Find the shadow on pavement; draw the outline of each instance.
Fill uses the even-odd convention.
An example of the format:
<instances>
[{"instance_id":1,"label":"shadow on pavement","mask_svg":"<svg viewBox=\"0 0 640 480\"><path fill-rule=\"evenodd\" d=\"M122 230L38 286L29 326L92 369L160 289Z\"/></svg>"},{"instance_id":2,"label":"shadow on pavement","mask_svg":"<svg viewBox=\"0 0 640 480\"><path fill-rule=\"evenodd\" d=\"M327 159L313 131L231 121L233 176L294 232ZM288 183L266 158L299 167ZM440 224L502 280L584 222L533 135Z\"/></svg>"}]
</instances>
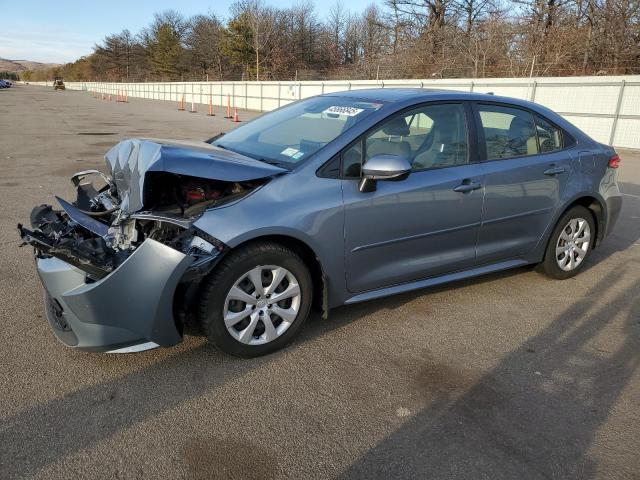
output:
<instances>
[{"instance_id":1,"label":"shadow on pavement","mask_svg":"<svg viewBox=\"0 0 640 480\"><path fill-rule=\"evenodd\" d=\"M605 422L614 403L640 364L640 284L621 290L606 304L599 304L604 291L620 289L616 282L625 272L612 272L587 292L583 298L570 305L550 326L503 359L497 367L460 395L459 383L464 383L465 372L448 372L449 382L437 393L433 403L413 417L399 430L379 443L343 474L343 478L581 478L592 478L596 472L596 463L587 453L599 426ZM591 343L609 325L609 321L616 313L623 316L623 341L610 351L597 350ZM640 268L640 260L623 267L629 271ZM431 375L430 366L425 365L425 376ZM434 395L431 388L425 395Z\"/></svg>"},{"instance_id":2,"label":"shadow on pavement","mask_svg":"<svg viewBox=\"0 0 640 480\"><path fill-rule=\"evenodd\" d=\"M303 330L298 341L283 351L255 359L244 360L222 354L207 344L173 354L152 365L112 380L87 387L28 409L21 413L0 422L0 478L30 477L42 469L60 459L93 446L135 425L206 393L210 393L226 383L276 360L286 352L305 342L345 325L380 308L395 309L423 292L417 292L342 309L327 322L314 314ZM194 452L186 452L187 462L193 468L204 468L216 478L237 478L238 472L246 472L245 478L253 478L253 474L262 472L257 478L270 478L264 470L264 458L255 455L244 457L245 466L235 466L232 446L224 444L216 454L219 464L215 465L215 459L209 459L204 466L197 466L204 460L199 458L197 445L193 447Z\"/></svg>"},{"instance_id":3,"label":"shadow on pavement","mask_svg":"<svg viewBox=\"0 0 640 480\"><path fill-rule=\"evenodd\" d=\"M441 383L433 384L433 365L423 365L425 397L435 395L435 400L395 432L381 441L342 474L342 478L492 478L563 478L589 479L596 476L598 464L588 453L600 425L605 423L615 402L640 365L640 282L621 289L619 280L627 273L635 277L640 267L640 255L622 267L603 278L579 299L566 298L567 308L545 330L530 339L503 359L494 369L474 382L468 372L447 368ZM593 254L590 264L636 245L640 237L640 199L626 197L616 229ZM598 335L607 328L619 328L621 340L617 345L602 349L595 346ZM629 193L639 191L636 184L621 184L622 190ZM637 474L638 465L628 465L628 476ZM607 291L613 300L601 303ZM614 326L610 322L617 315Z\"/></svg>"},{"instance_id":4,"label":"shadow on pavement","mask_svg":"<svg viewBox=\"0 0 640 480\"><path fill-rule=\"evenodd\" d=\"M255 359L245 360L227 356L206 344L164 358L152 365L118 378L81 389L32 408L0 422L0 477L13 478L33 475L55 461L97 444L137 424L200 396L267 364L278 359L284 352L279 352ZM311 317L299 337L285 352L311 340L383 309L393 311L426 291L418 291L336 309L328 321L321 320L317 314ZM453 289L476 283L517 274L522 268L456 283L448 288ZM215 478L227 478L224 470L231 458L218 457L221 463L217 466L208 461L204 468L212 474L219 473ZM265 466L263 459L257 458L255 464L244 465L244 472L259 471ZM199 467L188 454L187 461Z\"/></svg>"}]
</instances>

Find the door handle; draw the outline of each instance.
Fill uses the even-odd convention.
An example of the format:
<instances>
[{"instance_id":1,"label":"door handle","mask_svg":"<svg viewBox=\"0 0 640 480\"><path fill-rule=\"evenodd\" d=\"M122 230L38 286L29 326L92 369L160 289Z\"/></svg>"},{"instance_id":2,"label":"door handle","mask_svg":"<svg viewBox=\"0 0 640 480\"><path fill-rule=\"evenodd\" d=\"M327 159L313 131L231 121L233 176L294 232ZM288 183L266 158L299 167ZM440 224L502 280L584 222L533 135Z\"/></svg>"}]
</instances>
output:
<instances>
[{"instance_id":1,"label":"door handle","mask_svg":"<svg viewBox=\"0 0 640 480\"><path fill-rule=\"evenodd\" d=\"M465 179L462 183L453 189L453 191L460 193L466 193L482 188L482 184L477 182L473 182L469 179Z\"/></svg>"},{"instance_id":2,"label":"door handle","mask_svg":"<svg viewBox=\"0 0 640 480\"><path fill-rule=\"evenodd\" d=\"M565 172L565 168L561 166L551 166L551 167L544 171L544 175L553 176L560 174Z\"/></svg>"}]
</instances>

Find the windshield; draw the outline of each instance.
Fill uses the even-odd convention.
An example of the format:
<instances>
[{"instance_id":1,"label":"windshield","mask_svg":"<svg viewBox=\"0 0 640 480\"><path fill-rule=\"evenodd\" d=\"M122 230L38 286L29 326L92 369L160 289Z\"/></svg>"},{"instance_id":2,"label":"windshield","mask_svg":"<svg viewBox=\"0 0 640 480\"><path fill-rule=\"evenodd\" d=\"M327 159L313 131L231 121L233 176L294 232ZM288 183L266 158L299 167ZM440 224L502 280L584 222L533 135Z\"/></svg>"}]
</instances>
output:
<instances>
[{"instance_id":1,"label":"windshield","mask_svg":"<svg viewBox=\"0 0 640 480\"><path fill-rule=\"evenodd\" d=\"M370 102L340 97L322 96L307 99L266 114L251 122L216 139L213 145L268 162L292 166L301 162L384 105L380 102Z\"/></svg>"}]
</instances>

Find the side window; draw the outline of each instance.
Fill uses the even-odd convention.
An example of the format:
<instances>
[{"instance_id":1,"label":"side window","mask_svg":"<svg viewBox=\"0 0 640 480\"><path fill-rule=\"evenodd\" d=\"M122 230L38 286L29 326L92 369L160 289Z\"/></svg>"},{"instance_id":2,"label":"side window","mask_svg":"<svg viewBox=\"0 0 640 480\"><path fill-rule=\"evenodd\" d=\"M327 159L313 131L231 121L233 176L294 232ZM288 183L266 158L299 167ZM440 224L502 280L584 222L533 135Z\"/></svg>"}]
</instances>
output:
<instances>
[{"instance_id":1,"label":"side window","mask_svg":"<svg viewBox=\"0 0 640 480\"><path fill-rule=\"evenodd\" d=\"M468 131L467 127L465 108L462 104L437 104L424 107L417 111L412 117L409 124L415 141L411 142L411 152L412 170L417 170L448 167L462 165L469 163Z\"/></svg>"},{"instance_id":2,"label":"side window","mask_svg":"<svg viewBox=\"0 0 640 480\"><path fill-rule=\"evenodd\" d=\"M540 151L542 153L552 152L563 148L561 130L548 122L538 115L535 115L535 120Z\"/></svg>"},{"instance_id":3,"label":"side window","mask_svg":"<svg viewBox=\"0 0 640 480\"><path fill-rule=\"evenodd\" d=\"M402 156L410 161L414 170L445 167L464 164L468 163L468 149L466 119L463 104L434 104L410 111L394 117L387 121L379 128L365 138L365 161L377 155L386 154Z\"/></svg>"},{"instance_id":4,"label":"side window","mask_svg":"<svg viewBox=\"0 0 640 480\"><path fill-rule=\"evenodd\" d=\"M343 177L359 177L363 158L365 162L374 156L383 154L403 156L409 160L414 170L446 167L467 164L469 160L468 151L468 139L465 110L463 104L433 104L403 113L388 120L364 138L364 155L361 141L354 144L343 151Z\"/></svg>"},{"instance_id":5,"label":"side window","mask_svg":"<svg viewBox=\"0 0 640 480\"><path fill-rule=\"evenodd\" d=\"M537 141L536 128L533 117L529 112L515 108L490 105L478 105L479 114L483 129L486 148L487 160L491 160L537 154L539 150Z\"/></svg>"},{"instance_id":6,"label":"side window","mask_svg":"<svg viewBox=\"0 0 640 480\"><path fill-rule=\"evenodd\" d=\"M411 148L409 140L411 133L408 121L411 115L403 114L402 115L393 117L385 122L375 131L366 136L365 141L365 162L374 156L387 154L392 155L401 156L409 159L411 152Z\"/></svg>"}]
</instances>

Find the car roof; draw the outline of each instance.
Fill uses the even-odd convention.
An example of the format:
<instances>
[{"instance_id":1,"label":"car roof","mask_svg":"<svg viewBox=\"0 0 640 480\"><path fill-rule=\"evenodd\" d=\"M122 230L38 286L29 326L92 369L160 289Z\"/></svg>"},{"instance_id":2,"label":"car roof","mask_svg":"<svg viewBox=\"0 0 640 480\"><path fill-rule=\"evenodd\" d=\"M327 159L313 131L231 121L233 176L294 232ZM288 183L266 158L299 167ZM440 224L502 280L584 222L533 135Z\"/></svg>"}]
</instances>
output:
<instances>
[{"instance_id":1,"label":"car roof","mask_svg":"<svg viewBox=\"0 0 640 480\"><path fill-rule=\"evenodd\" d=\"M425 102L441 100L448 101L473 101L499 103L528 109L542 115L566 130L572 135L578 137L588 137L580 130L557 113L540 104L511 97L496 96L492 94L454 90L427 88L372 88L370 89L360 89L329 93L321 96L351 98L366 101L379 102L394 104L400 103L404 106Z\"/></svg>"},{"instance_id":2,"label":"car roof","mask_svg":"<svg viewBox=\"0 0 640 480\"><path fill-rule=\"evenodd\" d=\"M460 93L450 90L415 88L372 88L368 89L359 89L328 93L323 96L336 96L350 98L355 98L364 100L393 102L408 99L426 97L436 97L444 93Z\"/></svg>"},{"instance_id":3,"label":"car roof","mask_svg":"<svg viewBox=\"0 0 640 480\"><path fill-rule=\"evenodd\" d=\"M488 101L510 103L515 105L530 106L531 102L509 97L502 97L491 94L444 89L424 88L373 88L369 89L360 89L329 93L322 96L329 96L349 98L370 101L390 102L413 101L418 102L422 101L443 100L450 100L454 99L463 100L469 100Z\"/></svg>"}]
</instances>

